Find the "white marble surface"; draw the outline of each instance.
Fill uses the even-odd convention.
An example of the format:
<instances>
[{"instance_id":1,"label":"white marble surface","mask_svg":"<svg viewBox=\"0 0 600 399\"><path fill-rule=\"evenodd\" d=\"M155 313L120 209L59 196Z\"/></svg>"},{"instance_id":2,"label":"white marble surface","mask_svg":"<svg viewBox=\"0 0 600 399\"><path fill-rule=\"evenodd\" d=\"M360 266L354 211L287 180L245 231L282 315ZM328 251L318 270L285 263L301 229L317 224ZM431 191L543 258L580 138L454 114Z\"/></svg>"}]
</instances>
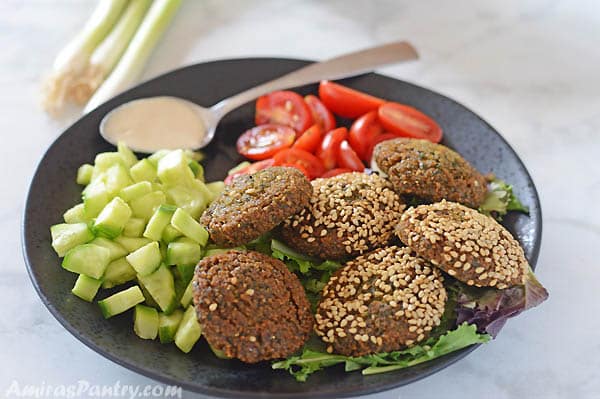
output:
<instances>
[{"instance_id":1,"label":"white marble surface","mask_svg":"<svg viewBox=\"0 0 600 399\"><path fill-rule=\"evenodd\" d=\"M498 339L457 364L425 380L370 398L600 398L600 266L600 212L597 205L600 201L600 45L600 1L523 0L505 1L248 1L188 0L147 66L146 78L185 64L222 58L263 55L321 59L331 55L399 38L407 38L414 42L423 57L417 63L387 68L381 72L432 88L456 99L475 110L499 130L515 148L531 172L540 193L545 217L539 276L551 293L550 299L539 308L509 323ZM54 121L44 116L37 104L40 78L48 69L57 50L81 24L94 2L1 0L0 5L0 165L0 246L1 250L0 299L3 310L0 319L0 396L4 396L11 382L38 384L72 384L83 379L95 384L146 384L152 382L95 354L65 331L43 306L32 288L21 256L19 230L25 192L39 156L69 121Z\"/></svg>"}]
</instances>

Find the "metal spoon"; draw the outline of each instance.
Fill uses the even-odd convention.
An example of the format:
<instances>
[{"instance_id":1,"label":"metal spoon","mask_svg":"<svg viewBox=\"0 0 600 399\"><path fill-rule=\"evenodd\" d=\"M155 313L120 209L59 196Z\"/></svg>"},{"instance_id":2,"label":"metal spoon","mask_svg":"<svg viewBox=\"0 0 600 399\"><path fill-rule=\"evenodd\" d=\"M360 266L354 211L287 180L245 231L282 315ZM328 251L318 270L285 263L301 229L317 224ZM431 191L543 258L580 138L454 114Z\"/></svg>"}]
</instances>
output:
<instances>
[{"instance_id":1,"label":"metal spoon","mask_svg":"<svg viewBox=\"0 0 600 399\"><path fill-rule=\"evenodd\" d=\"M324 61L311 64L275 79L244 91L221 101L209 108L202 107L188 100L176 97L167 97L173 100L180 101L184 106L191 107L197 114L196 122L204 126L192 126L195 136L188 149L197 149L202 148L209 144L213 138L218 124L225 115L234 109L270 92L304 85L324 80L333 80L345 78L369 72L378 67L390 64L417 59L418 55L414 47L409 42L401 41L375 47L343 55ZM108 134L107 129L108 122L118 113L126 112L131 105L158 98L150 97L126 103L114 109L104 116L100 125L100 133L105 139L113 144L117 144L113 134ZM144 134L143 129L129 129L128 135L120 138L135 151L149 153L163 148L154 148L150 140L135 140L138 145L128 142L127 136ZM190 132L168 130L169 134L190 134ZM144 142L143 146L138 144Z\"/></svg>"}]
</instances>

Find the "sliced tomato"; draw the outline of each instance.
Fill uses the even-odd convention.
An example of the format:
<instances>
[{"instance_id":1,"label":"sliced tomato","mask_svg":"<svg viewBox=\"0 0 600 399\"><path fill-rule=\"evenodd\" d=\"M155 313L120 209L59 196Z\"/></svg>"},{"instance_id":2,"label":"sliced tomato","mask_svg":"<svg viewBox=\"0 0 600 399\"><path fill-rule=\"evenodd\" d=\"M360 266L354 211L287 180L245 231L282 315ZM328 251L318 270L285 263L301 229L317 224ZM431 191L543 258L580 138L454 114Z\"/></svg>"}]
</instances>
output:
<instances>
[{"instance_id":1,"label":"sliced tomato","mask_svg":"<svg viewBox=\"0 0 600 399\"><path fill-rule=\"evenodd\" d=\"M386 130L404 137L407 137L428 140L437 144L441 140L443 133L441 128L434 120L415 108L402 104L389 102L379 107L378 112L379 120Z\"/></svg>"},{"instance_id":2,"label":"sliced tomato","mask_svg":"<svg viewBox=\"0 0 600 399\"><path fill-rule=\"evenodd\" d=\"M310 179L313 179L322 175L325 171L322 161L314 155L306 151L295 148L291 148L279 152L274 157L275 165L299 165L305 169Z\"/></svg>"},{"instance_id":3,"label":"sliced tomato","mask_svg":"<svg viewBox=\"0 0 600 399\"><path fill-rule=\"evenodd\" d=\"M313 124L311 112L308 106L300 95L291 91L278 91L259 97L256 103L255 121L257 125L272 123L289 126L299 133L303 132Z\"/></svg>"},{"instance_id":4,"label":"sliced tomato","mask_svg":"<svg viewBox=\"0 0 600 399\"><path fill-rule=\"evenodd\" d=\"M272 157L276 153L285 148L290 147L293 143L297 133L290 127L282 125L270 124L264 124L248 130L239 137L236 145L238 153L250 159L257 160L261 160Z\"/></svg>"},{"instance_id":5,"label":"sliced tomato","mask_svg":"<svg viewBox=\"0 0 600 399\"><path fill-rule=\"evenodd\" d=\"M314 124L306 131L300 136L292 146L292 148L296 148L304 150L309 152L314 153L321 143L323 137L323 133L321 128L318 124Z\"/></svg>"},{"instance_id":6,"label":"sliced tomato","mask_svg":"<svg viewBox=\"0 0 600 399\"><path fill-rule=\"evenodd\" d=\"M351 169L343 168L335 168L324 173L321 177L322 178L328 178L336 176L341 174L353 172L352 171Z\"/></svg>"},{"instance_id":7,"label":"sliced tomato","mask_svg":"<svg viewBox=\"0 0 600 399\"><path fill-rule=\"evenodd\" d=\"M337 158L337 163L339 167L344 168L350 169L354 171L364 171L365 166L359 157L349 144L347 140L343 140L340 145Z\"/></svg>"},{"instance_id":8,"label":"sliced tomato","mask_svg":"<svg viewBox=\"0 0 600 399\"><path fill-rule=\"evenodd\" d=\"M319 98L313 95L307 95L304 99L309 107L314 123L319 125L324 133L334 129L336 126L336 121L334 116L320 100Z\"/></svg>"},{"instance_id":9,"label":"sliced tomato","mask_svg":"<svg viewBox=\"0 0 600 399\"><path fill-rule=\"evenodd\" d=\"M307 179L311 180L312 179L310 174L306 168L299 163L296 163L292 164L283 164L278 166L288 167L292 167L297 169L305 175Z\"/></svg>"},{"instance_id":10,"label":"sliced tomato","mask_svg":"<svg viewBox=\"0 0 600 399\"><path fill-rule=\"evenodd\" d=\"M363 161L368 161L367 154L370 143L375 136L377 136L383 132L383 127L378 120L377 111L371 111L356 119L349 130L349 135L348 139L349 143Z\"/></svg>"},{"instance_id":11,"label":"sliced tomato","mask_svg":"<svg viewBox=\"0 0 600 399\"><path fill-rule=\"evenodd\" d=\"M375 146L381 142L397 138L399 137L398 135L391 133L384 133L377 136L373 137L369 144L368 149L366 155L366 162L370 164L373 153Z\"/></svg>"},{"instance_id":12,"label":"sliced tomato","mask_svg":"<svg viewBox=\"0 0 600 399\"><path fill-rule=\"evenodd\" d=\"M319 87L319 96L321 100L329 110L338 115L349 118L355 118L377 109L381 105L385 103L385 100L370 95L329 81L321 81Z\"/></svg>"},{"instance_id":13,"label":"sliced tomato","mask_svg":"<svg viewBox=\"0 0 600 399\"><path fill-rule=\"evenodd\" d=\"M261 161L252 163L249 165L227 176L223 183L229 184L238 176L246 174L251 174L267 168L273 166L275 162L274 159L270 158Z\"/></svg>"},{"instance_id":14,"label":"sliced tomato","mask_svg":"<svg viewBox=\"0 0 600 399\"><path fill-rule=\"evenodd\" d=\"M327 133L324 137L320 147L317 151L317 155L323 162L324 167L328 170L335 168L337 163L337 156L341 142L347 139L348 133L346 127L340 127Z\"/></svg>"}]
</instances>

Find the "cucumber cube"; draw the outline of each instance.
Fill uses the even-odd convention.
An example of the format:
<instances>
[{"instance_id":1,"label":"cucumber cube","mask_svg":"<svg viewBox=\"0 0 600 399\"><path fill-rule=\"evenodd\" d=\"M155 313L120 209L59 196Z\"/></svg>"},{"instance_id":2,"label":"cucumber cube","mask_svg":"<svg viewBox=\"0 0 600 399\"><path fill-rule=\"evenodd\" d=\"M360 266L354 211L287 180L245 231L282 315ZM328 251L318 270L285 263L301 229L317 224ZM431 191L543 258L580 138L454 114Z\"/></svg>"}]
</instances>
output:
<instances>
[{"instance_id":1,"label":"cucumber cube","mask_svg":"<svg viewBox=\"0 0 600 399\"><path fill-rule=\"evenodd\" d=\"M181 309L177 309L169 315L162 313L159 314L159 328L158 332L159 338L161 343L168 343L173 342L176 332L181 321L183 316L183 312Z\"/></svg>"},{"instance_id":2,"label":"cucumber cube","mask_svg":"<svg viewBox=\"0 0 600 399\"><path fill-rule=\"evenodd\" d=\"M180 242L172 242L168 244L166 262L169 265L192 264L194 265L198 263L201 258L202 253L201 248L198 244L194 243L184 242Z\"/></svg>"},{"instance_id":3,"label":"cucumber cube","mask_svg":"<svg viewBox=\"0 0 600 399\"><path fill-rule=\"evenodd\" d=\"M145 223L144 219L136 218L130 218L125 225L122 232L122 235L128 237L141 237L145 228L146 223Z\"/></svg>"},{"instance_id":4,"label":"cucumber cube","mask_svg":"<svg viewBox=\"0 0 600 399\"><path fill-rule=\"evenodd\" d=\"M150 219L158 207L166 203L166 197L164 193L160 191L155 191L133 200L130 202L131 208L133 212L133 216L146 220Z\"/></svg>"},{"instance_id":5,"label":"cucumber cube","mask_svg":"<svg viewBox=\"0 0 600 399\"><path fill-rule=\"evenodd\" d=\"M214 201L223 191L225 187L225 186L224 182L220 181L216 181L214 182L208 183L205 185L208 190L211 194L210 202Z\"/></svg>"},{"instance_id":6,"label":"cucumber cube","mask_svg":"<svg viewBox=\"0 0 600 399\"><path fill-rule=\"evenodd\" d=\"M91 181L94 168L92 165L88 164L84 164L79 167L77 174L76 183L82 185L86 185L90 183Z\"/></svg>"},{"instance_id":7,"label":"cucumber cube","mask_svg":"<svg viewBox=\"0 0 600 399\"><path fill-rule=\"evenodd\" d=\"M166 243L167 244L182 236L181 232L170 225L167 225L163 231L162 237L162 241Z\"/></svg>"},{"instance_id":8,"label":"cucumber cube","mask_svg":"<svg viewBox=\"0 0 600 399\"><path fill-rule=\"evenodd\" d=\"M109 238L114 238L120 235L127 221L131 216L132 212L129 206L120 197L116 197L109 202L99 214L94 223L93 230L99 235Z\"/></svg>"},{"instance_id":9,"label":"cucumber cube","mask_svg":"<svg viewBox=\"0 0 600 399\"><path fill-rule=\"evenodd\" d=\"M132 150L127 147L125 143L121 142L118 142L117 146L117 150L126 165L126 166L130 167L139 161L135 155Z\"/></svg>"},{"instance_id":10,"label":"cucumber cube","mask_svg":"<svg viewBox=\"0 0 600 399\"><path fill-rule=\"evenodd\" d=\"M178 230L184 235L189 238L193 240L197 243L202 246L206 245L209 235L205 228L201 225L182 209L177 209L174 213L171 221L171 225Z\"/></svg>"},{"instance_id":11,"label":"cucumber cube","mask_svg":"<svg viewBox=\"0 0 600 399\"><path fill-rule=\"evenodd\" d=\"M134 280L136 277L136 272L126 259L124 256L109 263L104 273L102 280L102 288L107 289Z\"/></svg>"},{"instance_id":12,"label":"cucumber cube","mask_svg":"<svg viewBox=\"0 0 600 399\"><path fill-rule=\"evenodd\" d=\"M129 202L142 196L154 191L151 183L147 181L142 181L137 183L136 183L123 188L120 192L119 195L124 201Z\"/></svg>"},{"instance_id":13,"label":"cucumber cube","mask_svg":"<svg viewBox=\"0 0 600 399\"><path fill-rule=\"evenodd\" d=\"M95 279L100 279L110 261L110 251L103 247L92 244L82 244L68 251L65 256L62 263L63 268L72 272L84 274Z\"/></svg>"},{"instance_id":14,"label":"cucumber cube","mask_svg":"<svg viewBox=\"0 0 600 399\"><path fill-rule=\"evenodd\" d=\"M152 154L147 158L146 158L155 168L158 166L158 162L164 157L172 152L172 150L163 149L157 151Z\"/></svg>"},{"instance_id":15,"label":"cucumber cube","mask_svg":"<svg viewBox=\"0 0 600 399\"><path fill-rule=\"evenodd\" d=\"M148 275L137 275L139 281L146 289L163 312L168 313L172 312L175 308L177 306L175 288L173 275L167 267L162 264L156 271Z\"/></svg>"},{"instance_id":16,"label":"cucumber cube","mask_svg":"<svg viewBox=\"0 0 600 399\"><path fill-rule=\"evenodd\" d=\"M118 243L126 249L130 253L135 251L151 242L150 240L142 237L132 237L118 236L114 241Z\"/></svg>"},{"instance_id":17,"label":"cucumber cube","mask_svg":"<svg viewBox=\"0 0 600 399\"><path fill-rule=\"evenodd\" d=\"M171 218L176 209L176 207L168 205L161 205L154 213L150 219L147 225L143 234L144 237L157 241L161 239L163 231L166 226L170 224Z\"/></svg>"},{"instance_id":18,"label":"cucumber cube","mask_svg":"<svg viewBox=\"0 0 600 399\"><path fill-rule=\"evenodd\" d=\"M127 261L131 264L138 274L143 276L151 274L159 267L162 260L158 242L154 241L140 248L126 256Z\"/></svg>"},{"instance_id":19,"label":"cucumber cube","mask_svg":"<svg viewBox=\"0 0 600 399\"><path fill-rule=\"evenodd\" d=\"M157 310L151 307L150 307L139 304L135 306L134 315L134 331L139 338L146 339L150 339L152 340L156 338L158 334L159 322L159 316Z\"/></svg>"},{"instance_id":20,"label":"cucumber cube","mask_svg":"<svg viewBox=\"0 0 600 399\"><path fill-rule=\"evenodd\" d=\"M94 236L86 223L77 223L75 224L60 224L54 225L50 228L52 240L52 246L60 258L62 257L71 249L79 245L84 244L92 240Z\"/></svg>"},{"instance_id":21,"label":"cucumber cube","mask_svg":"<svg viewBox=\"0 0 600 399\"><path fill-rule=\"evenodd\" d=\"M190 352L194 345L200 338L202 330L197 320L195 311L192 305L186 309L174 338L175 343L178 348L185 353Z\"/></svg>"},{"instance_id":22,"label":"cucumber cube","mask_svg":"<svg viewBox=\"0 0 600 399\"><path fill-rule=\"evenodd\" d=\"M213 353L217 358L226 360L231 358L227 356L224 351L217 349L212 346L209 345L209 347Z\"/></svg>"},{"instance_id":23,"label":"cucumber cube","mask_svg":"<svg viewBox=\"0 0 600 399\"><path fill-rule=\"evenodd\" d=\"M72 290L72 293L85 301L92 302L98 290L102 283L102 281L97 279L92 278L83 274L80 274Z\"/></svg>"},{"instance_id":24,"label":"cucumber cube","mask_svg":"<svg viewBox=\"0 0 600 399\"><path fill-rule=\"evenodd\" d=\"M188 163L189 168L191 169L195 178L201 181L204 181L204 170L201 164L199 163L195 160L190 160Z\"/></svg>"},{"instance_id":25,"label":"cucumber cube","mask_svg":"<svg viewBox=\"0 0 600 399\"><path fill-rule=\"evenodd\" d=\"M183 294L180 301L181 306L185 308L192 302L193 294L193 288L192 281L190 281Z\"/></svg>"},{"instance_id":26,"label":"cucumber cube","mask_svg":"<svg viewBox=\"0 0 600 399\"><path fill-rule=\"evenodd\" d=\"M194 174L188 165L189 161L183 150L175 150L167 154L158 161L157 170L157 175L160 181L164 184L172 186L181 185L186 185L195 178Z\"/></svg>"},{"instance_id":27,"label":"cucumber cube","mask_svg":"<svg viewBox=\"0 0 600 399\"><path fill-rule=\"evenodd\" d=\"M115 165L119 164L123 166L127 166L122 156L117 152L104 152L102 153L98 153L95 158L94 163L97 171L102 172L106 171Z\"/></svg>"},{"instance_id":28,"label":"cucumber cube","mask_svg":"<svg viewBox=\"0 0 600 399\"><path fill-rule=\"evenodd\" d=\"M144 301L144 297L139 287L138 286L134 286L119 292L105 299L98 302L98 304L105 319L107 319L115 315L122 313L140 303Z\"/></svg>"},{"instance_id":29,"label":"cucumber cube","mask_svg":"<svg viewBox=\"0 0 600 399\"><path fill-rule=\"evenodd\" d=\"M84 190L82 195L86 218L90 219L96 217L100 212L108 203L110 199L105 183L100 178L91 182Z\"/></svg>"},{"instance_id":30,"label":"cucumber cube","mask_svg":"<svg viewBox=\"0 0 600 399\"><path fill-rule=\"evenodd\" d=\"M119 163L112 166L107 170L103 173L102 178L105 184L105 186L110 198L116 196L124 188L134 183L129 174L129 170L121 163Z\"/></svg>"},{"instance_id":31,"label":"cucumber cube","mask_svg":"<svg viewBox=\"0 0 600 399\"><path fill-rule=\"evenodd\" d=\"M123 257L129 253L125 248L116 242L107 239L102 237L98 237L93 240L89 243L96 245L106 248L110 251L110 261Z\"/></svg>"},{"instance_id":32,"label":"cucumber cube","mask_svg":"<svg viewBox=\"0 0 600 399\"><path fill-rule=\"evenodd\" d=\"M151 163L148 159L142 159L130 168L130 174L132 178L135 182L139 182L146 181L151 182L155 180L157 176L156 166Z\"/></svg>"},{"instance_id":33,"label":"cucumber cube","mask_svg":"<svg viewBox=\"0 0 600 399\"><path fill-rule=\"evenodd\" d=\"M197 263L193 263L189 264L179 264L175 267L177 271L181 277L182 280L187 284L193 277Z\"/></svg>"},{"instance_id":34,"label":"cucumber cube","mask_svg":"<svg viewBox=\"0 0 600 399\"><path fill-rule=\"evenodd\" d=\"M67 210L63 215L63 220L64 218L65 223L71 224L78 223L85 223L89 220L86 216L85 209L83 203L80 203Z\"/></svg>"}]
</instances>

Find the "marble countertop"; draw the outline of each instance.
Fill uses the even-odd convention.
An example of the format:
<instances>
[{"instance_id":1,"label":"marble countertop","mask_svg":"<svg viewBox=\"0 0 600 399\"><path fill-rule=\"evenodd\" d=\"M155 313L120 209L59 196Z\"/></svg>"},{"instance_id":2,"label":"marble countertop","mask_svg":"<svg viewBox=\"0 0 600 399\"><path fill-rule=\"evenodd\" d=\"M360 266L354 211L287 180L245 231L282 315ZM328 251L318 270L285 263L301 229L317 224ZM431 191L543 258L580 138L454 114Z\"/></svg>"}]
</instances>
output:
<instances>
[{"instance_id":1,"label":"marble countertop","mask_svg":"<svg viewBox=\"0 0 600 399\"><path fill-rule=\"evenodd\" d=\"M186 64L224 58L251 56L277 56L321 59L340 53L400 38L410 39L422 54L419 62L382 69L383 73L434 89L470 107L497 128L514 147L531 172L542 201L544 229L538 276L551 293L549 301L516 320L511 320L495 342L486 345L458 363L429 378L395 390L373 395L368 398L596 398L600 397L600 267L600 212L596 206L600 201L600 46L600 7L597 1L512 0L508 1L311 1L187 0L149 62L144 79ZM20 248L20 223L25 193L38 159L49 145L72 120L51 120L38 107L39 82L59 48L81 25L95 3L90 1L0 1L0 179L3 183L0 198L0 246L1 250L0 299L4 309L0 318L0 396L6 396L11 384L75 384L82 379L94 384L151 384L155 382L116 365L91 351L63 329L40 302L27 276ZM187 392L183 397L201 397Z\"/></svg>"}]
</instances>

